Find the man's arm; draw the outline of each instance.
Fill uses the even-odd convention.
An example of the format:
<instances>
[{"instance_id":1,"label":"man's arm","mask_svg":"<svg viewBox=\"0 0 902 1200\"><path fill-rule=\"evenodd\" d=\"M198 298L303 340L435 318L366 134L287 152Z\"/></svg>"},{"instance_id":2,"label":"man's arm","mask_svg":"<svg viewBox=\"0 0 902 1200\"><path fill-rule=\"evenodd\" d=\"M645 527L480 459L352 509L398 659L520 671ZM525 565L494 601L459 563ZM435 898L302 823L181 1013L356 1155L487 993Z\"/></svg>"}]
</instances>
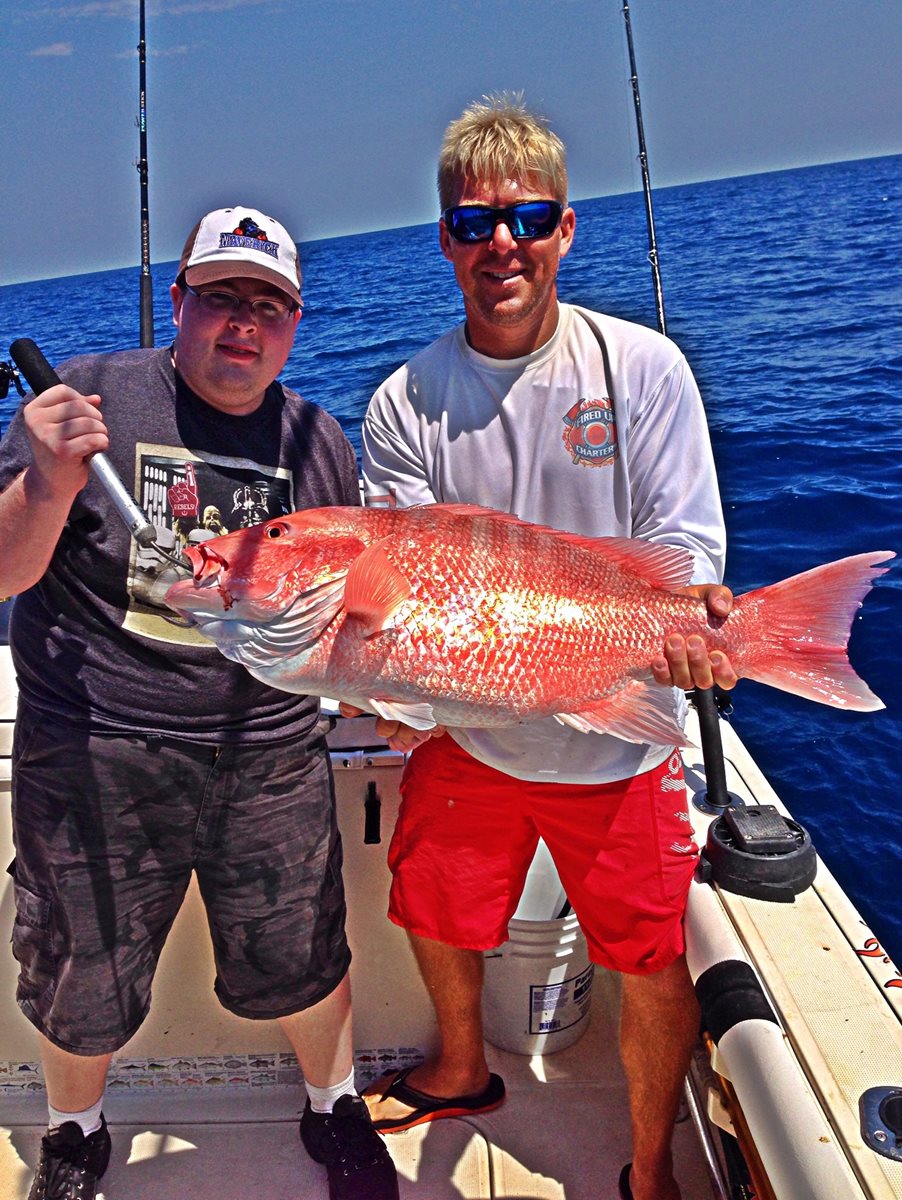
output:
<instances>
[{"instance_id":1,"label":"man's arm","mask_svg":"<svg viewBox=\"0 0 902 1200\"><path fill-rule=\"evenodd\" d=\"M46 570L75 498L88 480L88 458L94 453L108 449L107 431L99 410L100 396L83 396L67 385L56 385L36 397L24 407L23 416L32 456L31 462L0 495L0 596L15 595L36 583Z\"/></svg>"}]
</instances>

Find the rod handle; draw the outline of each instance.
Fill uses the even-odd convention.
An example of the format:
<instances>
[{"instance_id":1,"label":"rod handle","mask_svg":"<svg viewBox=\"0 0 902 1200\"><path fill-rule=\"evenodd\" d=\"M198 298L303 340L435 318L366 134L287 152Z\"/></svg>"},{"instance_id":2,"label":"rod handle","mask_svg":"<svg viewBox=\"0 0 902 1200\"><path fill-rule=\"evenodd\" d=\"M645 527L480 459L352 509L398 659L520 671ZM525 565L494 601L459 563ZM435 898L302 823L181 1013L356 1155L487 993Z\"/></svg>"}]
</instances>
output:
<instances>
[{"instance_id":1,"label":"rod handle","mask_svg":"<svg viewBox=\"0 0 902 1200\"><path fill-rule=\"evenodd\" d=\"M111 462L105 454L98 452L91 456L89 464L95 475L108 494L131 535L140 547L148 547L156 541L157 534L156 529L126 489ZM10 355L33 392L37 395L60 383L60 379L35 342L27 338L20 338L13 342L9 349Z\"/></svg>"}]
</instances>

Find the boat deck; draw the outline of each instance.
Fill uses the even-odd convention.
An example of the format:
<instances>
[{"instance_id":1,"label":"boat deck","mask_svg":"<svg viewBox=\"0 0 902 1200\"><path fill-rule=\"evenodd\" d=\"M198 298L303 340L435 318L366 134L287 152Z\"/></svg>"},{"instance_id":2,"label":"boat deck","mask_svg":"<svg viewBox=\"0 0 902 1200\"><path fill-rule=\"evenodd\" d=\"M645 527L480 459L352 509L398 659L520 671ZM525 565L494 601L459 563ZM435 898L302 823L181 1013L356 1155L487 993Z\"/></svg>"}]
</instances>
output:
<instances>
[{"instance_id":1,"label":"boat deck","mask_svg":"<svg viewBox=\"0 0 902 1200\"><path fill-rule=\"evenodd\" d=\"M491 1066L505 1077L509 1095L504 1107L482 1116L446 1120L388 1137L387 1142L399 1172L401 1198L423 1197L433 1200L528 1200L596 1200L617 1195L617 1175L630 1153L624 1089L610 1021L597 995L591 1026L581 1040L556 1054L532 1058L491 1049ZM326 1198L325 1172L305 1156L297 1134L300 1089L296 1086L208 1086L112 1090L105 1106L113 1138L113 1157L102 1188L106 1200L171 1200L175 1196L284 1200L288 1197ZM43 1092L0 1099L0 1199L25 1200L47 1114ZM691 1121L676 1126L674 1145L685 1200L711 1200L712 1194Z\"/></svg>"}]
</instances>

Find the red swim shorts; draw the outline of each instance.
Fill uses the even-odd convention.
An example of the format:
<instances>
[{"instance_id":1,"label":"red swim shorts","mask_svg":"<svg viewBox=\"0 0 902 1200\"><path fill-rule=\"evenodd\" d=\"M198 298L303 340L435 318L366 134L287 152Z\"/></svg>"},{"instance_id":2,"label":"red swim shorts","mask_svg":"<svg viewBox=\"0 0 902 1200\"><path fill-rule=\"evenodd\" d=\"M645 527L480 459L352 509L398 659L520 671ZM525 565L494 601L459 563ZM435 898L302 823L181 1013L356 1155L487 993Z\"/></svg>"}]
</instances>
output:
<instances>
[{"instance_id":1,"label":"red swim shorts","mask_svg":"<svg viewBox=\"0 0 902 1200\"><path fill-rule=\"evenodd\" d=\"M540 837L544 839L587 940L591 960L608 968L634 974L652 974L670 965L684 950L682 916L698 853L690 823L680 753L675 750L660 766L635 777L601 786L525 782L480 763L447 735L429 740L411 754L401 784L402 802L388 857L393 876L389 910L391 920L414 934L463 948L486 950L504 942Z\"/></svg>"}]
</instances>

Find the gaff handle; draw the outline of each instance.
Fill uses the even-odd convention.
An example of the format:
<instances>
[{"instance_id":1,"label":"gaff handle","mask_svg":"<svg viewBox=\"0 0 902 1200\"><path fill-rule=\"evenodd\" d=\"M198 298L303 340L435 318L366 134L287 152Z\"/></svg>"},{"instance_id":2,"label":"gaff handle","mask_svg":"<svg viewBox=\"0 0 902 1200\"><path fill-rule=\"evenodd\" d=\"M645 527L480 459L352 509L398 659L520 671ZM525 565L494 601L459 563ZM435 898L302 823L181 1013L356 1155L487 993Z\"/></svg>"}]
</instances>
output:
<instances>
[{"instance_id":1,"label":"gaff handle","mask_svg":"<svg viewBox=\"0 0 902 1200\"><path fill-rule=\"evenodd\" d=\"M141 547L148 547L156 543L157 530L126 489L111 462L104 453L98 452L89 457L89 465L112 501L130 534ZM22 337L11 344L9 351L10 355L33 392L38 394L62 382L34 341Z\"/></svg>"}]
</instances>

